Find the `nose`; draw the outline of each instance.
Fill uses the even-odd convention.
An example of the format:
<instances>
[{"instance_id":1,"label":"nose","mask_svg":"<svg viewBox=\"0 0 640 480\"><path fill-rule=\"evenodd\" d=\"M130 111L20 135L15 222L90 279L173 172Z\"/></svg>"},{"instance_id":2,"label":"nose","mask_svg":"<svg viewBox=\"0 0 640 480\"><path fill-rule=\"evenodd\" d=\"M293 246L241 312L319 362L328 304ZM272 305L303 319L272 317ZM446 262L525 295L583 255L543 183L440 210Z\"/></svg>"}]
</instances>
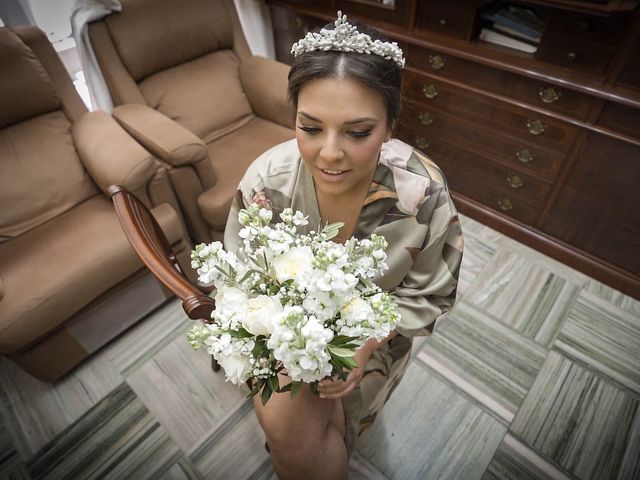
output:
<instances>
[{"instance_id":1,"label":"nose","mask_svg":"<svg viewBox=\"0 0 640 480\"><path fill-rule=\"evenodd\" d=\"M328 132L323 143L320 153L320 157L324 160L328 162L340 160L344 157L344 151L341 144L340 139L338 135L334 133Z\"/></svg>"}]
</instances>

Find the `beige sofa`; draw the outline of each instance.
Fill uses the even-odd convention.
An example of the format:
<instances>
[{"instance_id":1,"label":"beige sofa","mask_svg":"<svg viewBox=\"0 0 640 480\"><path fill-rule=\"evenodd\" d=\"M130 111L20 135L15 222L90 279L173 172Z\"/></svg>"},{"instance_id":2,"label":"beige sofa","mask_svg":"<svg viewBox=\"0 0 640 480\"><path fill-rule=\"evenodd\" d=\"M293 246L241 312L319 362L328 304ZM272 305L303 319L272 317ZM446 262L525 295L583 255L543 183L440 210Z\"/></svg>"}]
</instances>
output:
<instances>
[{"instance_id":1,"label":"beige sofa","mask_svg":"<svg viewBox=\"0 0 640 480\"><path fill-rule=\"evenodd\" d=\"M232 0L122 0L122 11L88 25L91 42L115 106L113 116L148 149L164 160L192 236L198 241L221 239L231 202L239 181L250 162L269 147L293 137L293 111L286 98L286 86L289 67L284 64L251 55L239 23Z\"/></svg>"},{"instance_id":2,"label":"beige sofa","mask_svg":"<svg viewBox=\"0 0 640 480\"><path fill-rule=\"evenodd\" d=\"M43 32L34 27L4 28L0 29L0 208L0 353L13 359L24 369L41 380L54 381L165 300L169 295L150 274L146 273L122 232L112 205L104 193L110 184L119 184L133 192L150 206L187 272L190 247L165 170L105 112L87 112L57 55Z\"/></svg>"}]
</instances>

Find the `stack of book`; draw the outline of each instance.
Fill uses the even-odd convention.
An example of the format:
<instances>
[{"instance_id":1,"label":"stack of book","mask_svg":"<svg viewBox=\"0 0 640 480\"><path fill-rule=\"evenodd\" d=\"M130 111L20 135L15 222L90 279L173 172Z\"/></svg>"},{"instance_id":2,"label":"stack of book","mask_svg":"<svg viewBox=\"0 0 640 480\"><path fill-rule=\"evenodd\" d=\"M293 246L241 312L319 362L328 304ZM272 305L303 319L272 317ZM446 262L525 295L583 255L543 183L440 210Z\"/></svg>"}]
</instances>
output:
<instances>
[{"instance_id":1,"label":"stack of book","mask_svg":"<svg viewBox=\"0 0 640 480\"><path fill-rule=\"evenodd\" d=\"M513 6L509 6L498 10L493 10L485 12L481 18L487 23L481 30L479 38L484 41L529 53L535 53L540 42L541 37L544 26L533 10L525 8Z\"/></svg>"}]
</instances>

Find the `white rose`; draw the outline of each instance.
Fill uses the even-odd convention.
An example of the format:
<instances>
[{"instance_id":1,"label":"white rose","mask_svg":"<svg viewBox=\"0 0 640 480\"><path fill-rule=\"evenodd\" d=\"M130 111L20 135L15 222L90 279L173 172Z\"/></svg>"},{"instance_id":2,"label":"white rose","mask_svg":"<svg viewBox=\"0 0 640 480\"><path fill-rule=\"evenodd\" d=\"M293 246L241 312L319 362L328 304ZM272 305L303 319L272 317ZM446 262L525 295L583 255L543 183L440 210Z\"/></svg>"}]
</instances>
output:
<instances>
[{"instance_id":1,"label":"white rose","mask_svg":"<svg viewBox=\"0 0 640 480\"><path fill-rule=\"evenodd\" d=\"M229 356L219 355L216 359L225 372L226 378L234 384L239 386L249 378L253 368L249 361L249 357L241 354L233 354Z\"/></svg>"},{"instance_id":2,"label":"white rose","mask_svg":"<svg viewBox=\"0 0 640 480\"><path fill-rule=\"evenodd\" d=\"M248 299L246 303L246 313L242 323L243 327L250 333L254 335L270 335L273 330L273 321L283 310L279 297L271 297L264 295L259 295L258 297Z\"/></svg>"},{"instance_id":3,"label":"white rose","mask_svg":"<svg viewBox=\"0 0 640 480\"><path fill-rule=\"evenodd\" d=\"M276 274L276 279L281 282L299 277L304 272L310 270L313 266L314 254L309 246L291 248L288 252L274 258L272 264Z\"/></svg>"}]
</instances>

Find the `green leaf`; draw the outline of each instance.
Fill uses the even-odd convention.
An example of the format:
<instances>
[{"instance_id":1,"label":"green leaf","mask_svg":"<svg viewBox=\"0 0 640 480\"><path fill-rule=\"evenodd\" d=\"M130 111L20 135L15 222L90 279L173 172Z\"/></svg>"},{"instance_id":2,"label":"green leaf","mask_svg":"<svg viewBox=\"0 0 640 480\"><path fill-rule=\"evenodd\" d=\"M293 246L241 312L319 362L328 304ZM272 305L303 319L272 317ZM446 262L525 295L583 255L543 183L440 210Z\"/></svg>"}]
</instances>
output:
<instances>
[{"instance_id":1,"label":"green leaf","mask_svg":"<svg viewBox=\"0 0 640 480\"><path fill-rule=\"evenodd\" d=\"M302 386L302 382L292 382L292 383L288 385L291 385L291 398L295 398L295 397L299 392L300 391Z\"/></svg>"},{"instance_id":2,"label":"green leaf","mask_svg":"<svg viewBox=\"0 0 640 480\"><path fill-rule=\"evenodd\" d=\"M321 233L325 235L327 240L329 240L335 237L338 233L340 229L340 228L344 226L344 222L337 222L335 223L329 224L325 226Z\"/></svg>"},{"instance_id":3,"label":"green leaf","mask_svg":"<svg viewBox=\"0 0 640 480\"><path fill-rule=\"evenodd\" d=\"M261 400L263 405L265 405L270 398L273 392L267 382L264 386L261 393Z\"/></svg>"},{"instance_id":4,"label":"green leaf","mask_svg":"<svg viewBox=\"0 0 640 480\"><path fill-rule=\"evenodd\" d=\"M276 375L269 377L267 380L269 386L272 391L274 392L278 391L279 387L279 380L277 375Z\"/></svg>"},{"instance_id":5,"label":"green leaf","mask_svg":"<svg viewBox=\"0 0 640 480\"><path fill-rule=\"evenodd\" d=\"M254 335L245 330L242 326L237 330L229 330L228 332L232 338L249 338L254 336Z\"/></svg>"},{"instance_id":6,"label":"green leaf","mask_svg":"<svg viewBox=\"0 0 640 480\"><path fill-rule=\"evenodd\" d=\"M336 356L345 358L348 357L352 357L356 354L353 350L341 347L339 347L330 344L326 346L329 348L328 349L331 354Z\"/></svg>"}]
</instances>

